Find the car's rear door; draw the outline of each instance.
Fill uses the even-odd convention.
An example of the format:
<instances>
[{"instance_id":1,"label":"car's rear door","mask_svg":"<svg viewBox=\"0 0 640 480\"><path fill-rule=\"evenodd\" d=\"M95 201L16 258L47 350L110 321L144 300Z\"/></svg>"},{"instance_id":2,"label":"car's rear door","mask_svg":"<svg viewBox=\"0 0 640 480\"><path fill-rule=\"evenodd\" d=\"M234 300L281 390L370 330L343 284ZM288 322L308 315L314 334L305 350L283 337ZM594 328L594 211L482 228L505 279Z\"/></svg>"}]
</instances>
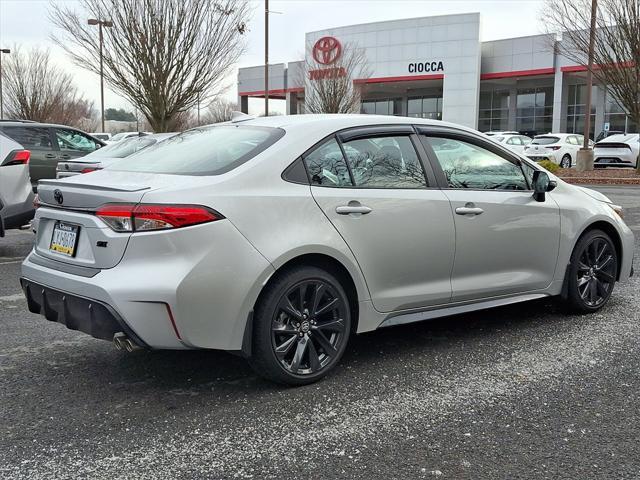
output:
<instances>
[{"instance_id":1,"label":"car's rear door","mask_svg":"<svg viewBox=\"0 0 640 480\"><path fill-rule=\"evenodd\" d=\"M13 139L31 152L29 164L29 174L31 179L31 183L36 186L39 180L45 178L55 178L55 168L57 164L59 152L52 139L50 127L45 126L41 126L25 124L26 125L9 125L1 127L4 134Z\"/></svg>"},{"instance_id":2,"label":"car's rear door","mask_svg":"<svg viewBox=\"0 0 640 480\"><path fill-rule=\"evenodd\" d=\"M440 189L435 187L435 178L430 170L425 171L418 154L423 151L411 126L370 127L342 132L328 139L303 157L311 179L313 197L351 249L363 273L370 291L374 307L379 311L387 312L448 303L451 295L450 276L455 249L453 220L449 201Z\"/></svg>"},{"instance_id":3,"label":"car's rear door","mask_svg":"<svg viewBox=\"0 0 640 480\"><path fill-rule=\"evenodd\" d=\"M96 150L102 146L96 140L80 131L68 128L55 127L53 130L56 143L59 149L58 161L62 162L79 158L84 156ZM57 163L54 167L52 174L49 178L55 178L56 174L55 169Z\"/></svg>"},{"instance_id":4,"label":"car's rear door","mask_svg":"<svg viewBox=\"0 0 640 480\"><path fill-rule=\"evenodd\" d=\"M455 214L456 248L454 266L452 272L452 301L465 301L544 289L553 281L560 241L560 208L548 194L544 202L535 201L530 188L530 172L524 173L523 168L532 169L514 156L480 137L465 132L427 127L420 129L422 141L431 158L434 171ZM466 152L462 157L452 158L450 154L452 142L460 145L459 151Z\"/></svg>"}]
</instances>

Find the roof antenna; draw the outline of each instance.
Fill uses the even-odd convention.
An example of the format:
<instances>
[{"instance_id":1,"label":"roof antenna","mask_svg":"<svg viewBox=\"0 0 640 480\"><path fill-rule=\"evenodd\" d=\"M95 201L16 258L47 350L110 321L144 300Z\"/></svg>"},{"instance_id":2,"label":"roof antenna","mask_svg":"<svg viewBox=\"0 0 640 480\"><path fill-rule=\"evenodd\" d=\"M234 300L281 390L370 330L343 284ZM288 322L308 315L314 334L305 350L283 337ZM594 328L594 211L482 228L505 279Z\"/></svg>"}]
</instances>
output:
<instances>
[{"instance_id":1,"label":"roof antenna","mask_svg":"<svg viewBox=\"0 0 640 480\"><path fill-rule=\"evenodd\" d=\"M232 116L231 121L232 123L236 123L245 121L255 119L255 117L244 113L239 111L232 111Z\"/></svg>"}]
</instances>

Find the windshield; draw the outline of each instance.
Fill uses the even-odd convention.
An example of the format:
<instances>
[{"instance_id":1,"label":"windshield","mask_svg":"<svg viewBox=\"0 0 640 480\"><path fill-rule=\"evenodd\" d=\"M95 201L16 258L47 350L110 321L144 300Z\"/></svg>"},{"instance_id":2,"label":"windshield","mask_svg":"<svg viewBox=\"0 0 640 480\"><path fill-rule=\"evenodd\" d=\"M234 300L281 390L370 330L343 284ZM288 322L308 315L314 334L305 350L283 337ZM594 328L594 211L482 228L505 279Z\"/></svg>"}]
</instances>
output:
<instances>
[{"instance_id":1,"label":"windshield","mask_svg":"<svg viewBox=\"0 0 640 480\"><path fill-rule=\"evenodd\" d=\"M119 161L108 167L113 170L184 175L218 175L230 171L265 150L284 135L284 130L278 128L231 125L201 127L187 131L151 146L131 156L126 161Z\"/></svg>"},{"instance_id":2,"label":"windshield","mask_svg":"<svg viewBox=\"0 0 640 480\"><path fill-rule=\"evenodd\" d=\"M111 137L111 141L119 141L136 132L120 132L122 133L115 134L115 135Z\"/></svg>"},{"instance_id":3,"label":"windshield","mask_svg":"<svg viewBox=\"0 0 640 480\"><path fill-rule=\"evenodd\" d=\"M535 145L548 145L552 144L557 143L560 141L559 137L547 136L540 136L542 137L537 137L533 139L531 143Z\"/></svg>"},{"instance_id":4,"label":"windshield","mask_svg":"<svg viewBox=\"0 0 640 480\"><path fill-rule=\"evenodd\" d=\"M84 157L85 159L89 157L92 158L124 158L136 152L157 142L157 139L148 137L132 137L116 143L109 144Z\"/></svg>"}]
</instances>

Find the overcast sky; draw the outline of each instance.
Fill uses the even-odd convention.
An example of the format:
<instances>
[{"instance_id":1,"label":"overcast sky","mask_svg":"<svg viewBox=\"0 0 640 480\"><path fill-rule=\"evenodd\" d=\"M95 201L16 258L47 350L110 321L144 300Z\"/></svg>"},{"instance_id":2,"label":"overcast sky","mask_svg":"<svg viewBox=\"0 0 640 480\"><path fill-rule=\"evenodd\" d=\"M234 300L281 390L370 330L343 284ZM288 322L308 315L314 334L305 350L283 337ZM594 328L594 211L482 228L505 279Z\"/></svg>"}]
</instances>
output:
<instances>
[{"instance_id":1,"label":"overcast sky","mask_svg":"<svg viewBox=\"0 0 640 480\"><path fill-rule=\"evenodd\" d=\"M481 37L483 41L537 34L542 32L542 24L538 21L544 0L270 0L270 10L281 14L273 13L270 18L270 63L286 62L302 58L305 33L332 27L379 21L456 13L481 12ZM49 47L54 58L62 67L72 71L79 87L99 107L99 78L72 65L61 50L49 38L54 29L48 18L49 0L0 0L0 47L12 48L16 45L36 45ZM247 47L237 66L241 67L261 64L264 57L264 1L252 0L253 14L248 22ZM115 92L107 90L105 94L105 108L113 107L131 109L127 102ZM235 101L237 92L236 83L237 68L229 74L227 97ZM255 100L249 108L258 110L262 103ZM78 0L61 0L73 4Z\"/></svg>"}]
</instances>

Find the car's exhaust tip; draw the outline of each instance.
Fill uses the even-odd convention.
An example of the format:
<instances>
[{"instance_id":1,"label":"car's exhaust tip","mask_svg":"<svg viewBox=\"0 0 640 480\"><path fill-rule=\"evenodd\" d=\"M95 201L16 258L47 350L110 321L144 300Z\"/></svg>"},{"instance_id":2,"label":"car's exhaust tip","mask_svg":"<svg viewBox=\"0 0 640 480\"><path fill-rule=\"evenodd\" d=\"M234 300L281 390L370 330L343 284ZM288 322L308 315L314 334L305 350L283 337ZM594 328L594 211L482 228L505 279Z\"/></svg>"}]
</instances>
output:
<instances>
[{"instance_id":1,"label":"car's exhaust tip","mask_svg":"<svg viewBox=\"0 0 640 480\"><path fill-rule=\"evenodd\" d=\"M117 350L129 352L130 353L141 349L143 348L139 346L124 333L119 331L118 333L114 334L113 341L114 346Z\"/></svg>"}]
</instances>

